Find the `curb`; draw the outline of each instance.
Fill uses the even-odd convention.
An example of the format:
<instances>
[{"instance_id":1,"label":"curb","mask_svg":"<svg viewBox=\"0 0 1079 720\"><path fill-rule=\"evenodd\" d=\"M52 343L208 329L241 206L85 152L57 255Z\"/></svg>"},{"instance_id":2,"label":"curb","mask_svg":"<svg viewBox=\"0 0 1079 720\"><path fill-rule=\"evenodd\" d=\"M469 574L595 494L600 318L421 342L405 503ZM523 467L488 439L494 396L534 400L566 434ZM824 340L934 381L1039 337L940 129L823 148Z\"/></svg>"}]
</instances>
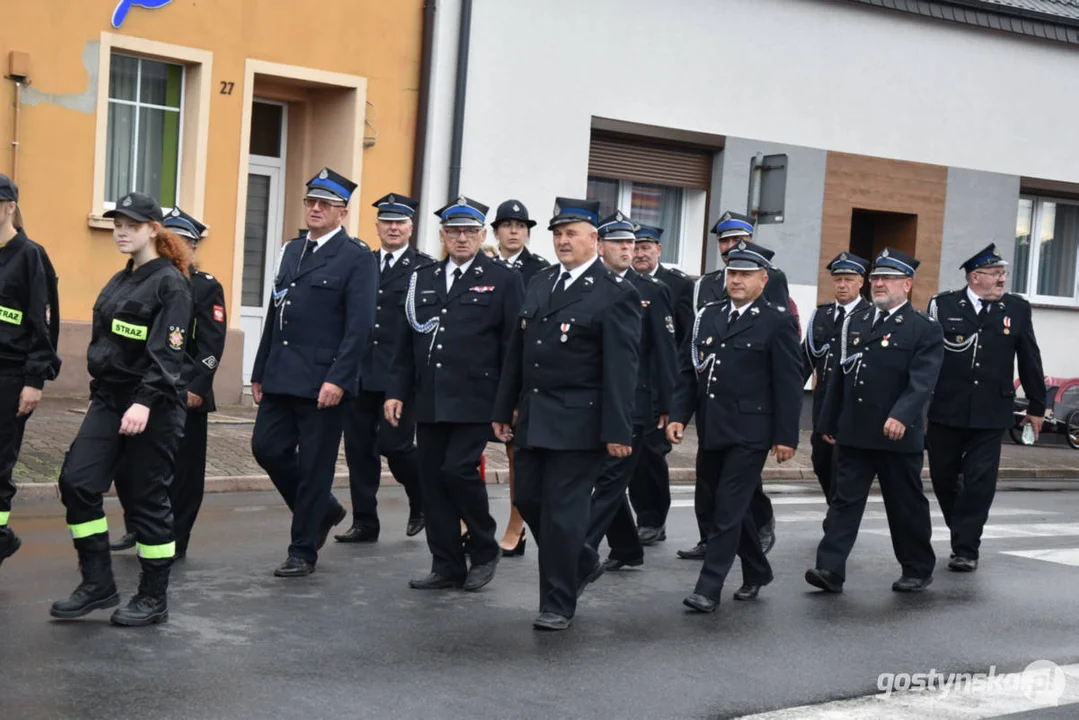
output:
<instances>
[{"instance_id":1,"label":"curb","mask_svg":"<svg viewBox=\"0 0 1079 720\"><path fill-rule=\"evenodd\" d=\"M210 493L255 492L271 491L275 489L267 474L257 475L227 476L207 476L205 492ZM1001 467L998 474L998 480L1039 480L1043 479L1064 480L1079 479L1079 468L1063 468L1041 467L1010 468ZM816 484L816 477L811 468L766 468L762 474L764 482L785 482L802 481ZM15 483L21 499L59 499L59 492L57 482L43 483ZM672 484L693 484L696 476L695 468L671 468L669 472ZM507 484L509 477L508 468L488 466L487 474L488 485ZM348 473L335 473L333 489L348 489ZM390 472L382 472L380 486L396 485ZM923 481L930 479L928 468L922 470ZM114 497L115 491L111 488L107 494Z\"/></svg>"}]
</instances>

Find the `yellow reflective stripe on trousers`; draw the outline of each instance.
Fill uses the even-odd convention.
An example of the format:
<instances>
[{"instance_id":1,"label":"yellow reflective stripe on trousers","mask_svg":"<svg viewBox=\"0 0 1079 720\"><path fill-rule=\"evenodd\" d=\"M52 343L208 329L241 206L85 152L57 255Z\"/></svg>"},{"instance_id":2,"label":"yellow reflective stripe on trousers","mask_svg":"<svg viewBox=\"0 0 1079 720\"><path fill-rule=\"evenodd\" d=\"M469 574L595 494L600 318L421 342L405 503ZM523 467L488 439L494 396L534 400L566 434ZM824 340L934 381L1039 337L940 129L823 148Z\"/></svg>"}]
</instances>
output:
<instances>
[{"instance_id":1,"label":"yellow reflective stripe on trousers","mask_svg":"<svg viewBox=\"0 0 1079 720\"><path fill-rule=\"evenodd\" d=\"M130 324L117 319L113 319L111 329L113 333L127 338L144 341L148 338L148 330L147 326Z\"/></svg>"},{"instance_id":2,"label":"yellow reflective stripe on trousers","mask_svg":"<svg viewBox=\"0 0 1079 720\"><path fill-rule=\"evenodd\" d=\"M104 517L98 519L83 523L72 525L68 525L73 539L79 539L89 537L93 535L100 534L108 532L107 519Z\"/></svg>"},{"instance_id":3,"label":"yellow reflective stripe on trousers","mask_svg":"<svg viewBox=\"0 0 1079 720\"><path fill-rule=\"evenodd\" d=\"M175 542L170 542L159 545L145 545L141 543L136 543L138 557L145 559L172 559L175 555Z\"/></svg>"},{"instance_id":4,"label":"yellow reflective stripe on trousers","mask_svg":"<svg viewBox=\"0 0 1079 720\"><path fill-rule=\"evenodd\" d=\"M23 312L18 310L0 305L0 321L15 325L21 325L23 318Z\"/></svg>"},{"instance_id":5,"label":"yellow reflective stripe on trousers","mask_svg":"<svg viewBox=\"0 0 1079 720\"><path fill-rule=\"evenodd\" d=\"M10 512L6 511L2 511L0 514L0 528L8 525L10 514Z\"/></svg>"}]
</instances>

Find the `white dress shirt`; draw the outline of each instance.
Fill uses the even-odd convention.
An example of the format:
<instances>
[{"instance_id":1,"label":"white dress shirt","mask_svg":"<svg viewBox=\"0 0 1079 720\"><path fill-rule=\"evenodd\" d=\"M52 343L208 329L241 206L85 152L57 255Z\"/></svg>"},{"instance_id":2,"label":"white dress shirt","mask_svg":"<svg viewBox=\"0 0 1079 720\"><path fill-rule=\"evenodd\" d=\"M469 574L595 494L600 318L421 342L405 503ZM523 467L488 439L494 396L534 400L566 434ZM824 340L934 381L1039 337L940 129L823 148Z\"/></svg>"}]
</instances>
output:
<instances>
[{"instance_id":1,"label":"white dress shirt","mask_svg":"<svg viewBox=\"0 0 1079 720\"><path fill-rule=\"evenodd\" d=\"M457 265L452 258L448 258L446 268L446 287L447 293L451 288L455 279L453 274L456 269L460 267L462 279L469 269L475 258L473 257L462 265Z\"/></svg>"},{"instance_id":2,"label":"white dress shirt","mask_svg":"<svg viewBox=\"0 0 1079 720\"><path fill-rule=\"evenodd\" d=\"M598 253L590 260L583 263L572 270L568 270L570 276L566 281L563 289L568 289L573 282L587 271L599 258ZM564 266L560 264L560 271L556 276L555 287L557 287L561 277L567 270Z\"/></svg>"}]
</instances>

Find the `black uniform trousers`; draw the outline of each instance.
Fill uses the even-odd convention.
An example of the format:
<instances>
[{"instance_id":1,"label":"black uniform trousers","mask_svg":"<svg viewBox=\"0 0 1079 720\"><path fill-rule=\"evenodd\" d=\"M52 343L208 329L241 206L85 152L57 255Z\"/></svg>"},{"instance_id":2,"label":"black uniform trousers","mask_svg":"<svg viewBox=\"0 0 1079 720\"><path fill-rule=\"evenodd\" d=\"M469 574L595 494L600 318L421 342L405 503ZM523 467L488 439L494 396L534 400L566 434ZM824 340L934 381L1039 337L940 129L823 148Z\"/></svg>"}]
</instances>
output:
<instances>
[{"instance_id":1,"label":"black uniform trousers","mask_svg":"<svg viewBox=\"0 0 1079 720\"><path fill-rule=\"evenodd\" d=\"M208 435L208 413L188 409L184 429L184 435L175 464L175 475L170 487L170 498L173 510L177 552L186 552L193 526L203 499L205 487L207 447Z\"/></svg>"},{"instance_id":2,"label":"black uniform trousers","mask_svg":"<svg viewBox=\"0 0 1079 720\"><path fill-rule=\"evenodd\" d=\"M357 398L344 402L344 447L349 470L350 489L354 526L379 531L380 525L377 510L377 494L381 478L381 456L385 456L394 479L403 486L409 501L410 517L418 516L422 506L418 464L415 441L414 402L405 402L399 425L395 427L386 420L383 410L386 393L362 391Z\"/></svg>"},{"instance_id":3,"label":"black uniform trousers","mask_svg":"<svg viewBox=\"0 0 1079 720\"><path fill-rule=\"evenodd\" d=\"M982 531L987 520L996 489L1001 451L1002 431L998 429L957 428L929 422L926 439L933 488L946 522L951 532L951 552L960 557L978 559Z\"/></svg>"},{"instance_id":4,"label":"black uniform trousers","mask_svg":"<svg viewBox=\"0 0 1079 720\"><path fill-rule=\"evenodd\" d=\"M639 459L629 485L629 498L637 517L637 526L642 527L660 528L665 525L671 504L669 469L666 455L671 451L671 445L666 438L665 429L651 427L645 432Z\"/></svg>"},{"instance_id":5,"label":"black uniform trousers","mask_svg":"<svg viewBox=\"0 0 1079 720\"><path fill-rule=\"evenodd\" d=\"M837 449L838 466L832 502L827 512L824 536L818 547L816 568L829 570L845 580L846 560L854 545L869 493L875 476L879 479L895 555L902 568L903 576L928 579L933 573L936 558L931 545L931 525L929 504L922 487L921 473L923 453L902 453L858 448L840 445Z\"/></svg>"},{"instance_id":6,"label":"black uniform trousers","mask_svg":"<svg viewBox=\"0 0 1079 720\"><path fill-rule=\"evenodd\" d=\"M705 543L709 536L711 523L716 514L714 489L702 481L700 472L698 472L695 484L694 505L701 541ZM764 493L762 477L758 475L756 487L753 492L750 502L750 513L758 529L772 522L774 514L770 498ZM700 468L700 457L701 451L698 451L697 464Z\"/></svg>"},{"instance_id":7,"label":"black uniform trousers","mask_svg":"<svg viewBox=\"0 0 1079 720\"><path fill-rule=\"evenodd\" d=\"M607 454L605 449L574 451L514 447L514 463L516 484L514 502L528 526L538 547L540 582L540 612L551 612L571 619L576 610L577 590L582 552L588 556L587 569L593 568L599 555L594 551L583 550L591 512L591 496L594 483L602 472Z\"/></svg>"},{"instance_id":8,"label":"black uniform trousers","mask_svg":"<svg viewBox=\"0 0 1079 720\"><path fill-rule=\"evenodd\" d=\"M486 486L479 473L479 461L491 435L491 425L487 423L419 423L416 428L427 542L432 556L432 572L449 578L462 579L468 574L459 524L463 520L471 537L471 560L473 565L485 564L502 552L495 538L496 523L490 513Z\"/></svg>"},{"instance_id":9,"label":"black uniform trousers","mask_svg":"<svg viewBox=\"0 0 1079 720\"><path fill-rule=\"evenodd\" d=\"M714 514L710 522L705 559L694 591L718 601L724 582L736 556L741 560L743 584L764 585L772 580L772 570L761 546L757 527L751 509L754 493L759 490L761 473L769 451L736 445L718 451L698 450L696 468L697 476L711 493Z\"/></svg>"},{"instance_id":10,"label":"black uniform trousers","mask_svg":"<svg viewBox=\"0 0 1079 720\"><path fill-rule=\"evenodd\" d=\"M66 455L59 477L60 496L66 509L66 518L77 550L81 552L108 552L108 533L103 506L103 496L123 466L130 469L129 481L118 483L116 489L131 531L135 533L139 558L152 564L170 564L175 552L173 518L169 495L176 455L183 431L185 410L180 403L159 403L152 407L145 430L138 435L128 436L119 433L122 417L130 405L127 395L94 390L85 418Z\"/></svg>"},{"instance_id":11,"label":"black uniform trousers","mask_svg":"<svg viewBox=\"0 0 1079 720\"><path fill-rule=\"evenodd\" d=\"M265 393L258 409L252 440L252 452L257 462L267 473L293 514L289 555L313 563L317 562L317 547L321 526L325 518L340 513L341 507L331 491L342 432L342 404L318 410L316 400L281 394Z\"/></svg>"},{"instance_id":12,"label":"black uniform trousers","mask_svg":"<svg viewBox=\"0 0 1079 720\"><path fill-rule=\"evenodd\" d=\"M4 532L8 525L12 501L16 492L16 488L13 478L13 471L17 462L26 424L29 416L16 417L19 405L21 392L25 384L23 373L16 375L0 375L0 533Z\"/></svg>"},{"instance_id":13,"label":"black uniform trousers","mask_svg":"<svg viewBox=\"0 0 1079 720\"><path fill-rule=\"evenodd\" d=\"M626 494L628 485L640 458L644 435L644 426L636 425L633 429L632 454L625 458L617 458L607 455L602 473L595 483L591 499L591 510L585 542L588 547L583 551L579 564L579 573L585 576L595 567L595 553L603 537L607 537L611 558L625 562L643 559L643 550Z\"/></svg>"},{"instance_id":14,"label":"black uniform trousers","mask_svg":"<svg viewBox=\"0 0 1079 720\"><path fill-rule=\"evenodd\" d=\"M830 504L834 489L838 458L835 445L824 440L820 433L811 433L811 463L826 500Z\"/></svg>"}]
</instances>

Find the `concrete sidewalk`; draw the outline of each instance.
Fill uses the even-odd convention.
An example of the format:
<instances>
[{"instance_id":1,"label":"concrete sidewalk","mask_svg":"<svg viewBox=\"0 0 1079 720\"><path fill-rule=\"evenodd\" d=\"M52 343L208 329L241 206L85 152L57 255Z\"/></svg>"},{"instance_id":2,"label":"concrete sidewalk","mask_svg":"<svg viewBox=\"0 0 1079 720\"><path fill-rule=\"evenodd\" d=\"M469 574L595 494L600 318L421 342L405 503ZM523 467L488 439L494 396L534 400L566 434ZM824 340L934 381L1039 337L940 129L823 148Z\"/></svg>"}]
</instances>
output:
<instances>
[{"instance_id":1,"label":"concrete sidewalk","mask_svg":"<svg viewBox=\"0 0 1079 720\"><path fill-rule=\"evenodd\" d=\"M87 403L86 398L45 398L28 423L19 462L14 471L22 498L57 496L56 483L65 454L82 421ZM207 492L221 492L274 489L251 455L250 440L256 409L251 407L229 406L210 416L207 462ZM1079 451L1072 450L1056 436L1047 436L1039 445L1032 447L1017 446L1006 437L1003 444L1000 478L1012 480L1079 479ZM810 464L809 432L803 432L799 449L794 458L781 466L769 457L764 473L765 481L817 483ZM694 428L690 426L682 445L675 448L668 457L672 482L691 483L695 477L694 464L697 442ZM503 445L491 444L487 450L487 480L492 483L505 483L508 478L508 463ZM338 460L335 487L347 487L347 466L342 448ZM393 483L391 476L384 471L383 484ZM927 468L922 475L928 477Z\"/></svg>"}]
</instances>

